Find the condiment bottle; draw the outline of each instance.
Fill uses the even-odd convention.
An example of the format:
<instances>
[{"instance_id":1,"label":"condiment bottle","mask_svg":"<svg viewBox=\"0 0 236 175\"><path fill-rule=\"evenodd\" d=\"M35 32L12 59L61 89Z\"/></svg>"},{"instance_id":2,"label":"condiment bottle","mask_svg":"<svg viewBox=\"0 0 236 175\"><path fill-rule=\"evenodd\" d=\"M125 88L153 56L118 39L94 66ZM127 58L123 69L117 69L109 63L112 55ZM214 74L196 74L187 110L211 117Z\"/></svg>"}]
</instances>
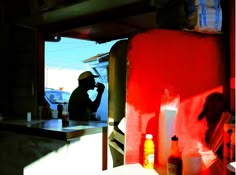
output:
<instances>
[{"instance_id":1,"label":"condiment bottle","mask_svg":"<svg viewBox=\"0 0 236 175\"><path fill-rule=\"evenodd\" d=\"M152 134L147 134L145 135L144 148L144 154L143 167L149 169L153 169L154 167L154 154L155 150L154 150L155 148L153 140L153 138Z\"/></svg>"},{"instance_id":2,"label":"condiment bottle","mask_svg":"<svg viewBox=\"0 0 236 175\"><path fill-rule=\"evenodd\" d=\"M168 158L167 167L167 175L182 175L182 159L180 151L179 153L178 141L178 137L174 136L171 139L171 143L170 154Z\"/></svg>"},{"instance_id":3,"label":"condiment bottle","mask_svg":"<svg viewBox=\"0 0 236 175\"><path fill-rule=\"evenodd\" d=\"M62 125L63 127L67 127L69 124L69 118L67 109L67 105L65 102L63 106L62 117Z\"/></svg>"},{"instance_id":4,"label":"condiment bottle","mask_svg":"<svg viewBox=\"0 0 236 175\"><path fill-rule=\"evenodd\" d=\"M62 104L58 104L57 106L58 114L58 119L62 119L63 105Z\"/></svg>"}]
</instances>

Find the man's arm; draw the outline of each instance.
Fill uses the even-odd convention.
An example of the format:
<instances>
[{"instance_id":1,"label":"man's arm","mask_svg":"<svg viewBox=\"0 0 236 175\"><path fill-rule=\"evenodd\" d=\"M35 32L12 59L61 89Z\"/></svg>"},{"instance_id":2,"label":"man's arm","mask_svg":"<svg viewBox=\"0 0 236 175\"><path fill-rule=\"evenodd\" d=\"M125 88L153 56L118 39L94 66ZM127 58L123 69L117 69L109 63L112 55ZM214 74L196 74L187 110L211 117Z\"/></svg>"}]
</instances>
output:
<instances>
[{"instance_id":1,"label":"man's arm","mask_svg":"<svg viewBox=\"0 0 236 175\"><path fill-rule=\"evenodd\" d=\"M102 83L98 83L97 87L97 91L98 93L96 98L92 103L92 111L95 112L96 112L100 104L103 92L104 92L105 87Z\"/></svg>"}]
</instances>

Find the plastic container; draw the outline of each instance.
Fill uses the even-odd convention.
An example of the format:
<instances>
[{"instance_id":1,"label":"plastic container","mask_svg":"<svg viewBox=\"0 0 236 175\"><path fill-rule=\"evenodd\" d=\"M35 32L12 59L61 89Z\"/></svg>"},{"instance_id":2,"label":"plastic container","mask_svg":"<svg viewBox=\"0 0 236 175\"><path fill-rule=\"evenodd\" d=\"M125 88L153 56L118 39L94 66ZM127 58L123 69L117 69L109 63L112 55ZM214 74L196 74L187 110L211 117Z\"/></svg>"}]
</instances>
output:
<instances>
[{"instance_id":1,"label":"plastic container","mask_svg":"<svg viewBox=\"0 0 236 175\"><path fill-rule=\"evenodd\" d=\"M157 157L158 155L158 164L161 166L166 166L169 153L171 144L171 139L170 139L175 133L175 128L177 115L180 101L180 96L172 92L171 96L168 89L164 89L164 92L161 98L160 113L159 112L158 125L158 149L156 149L158 152Z\"/></svg>"},{"instance_id":2,"label":"plastic container","mask_svg":"<svg viewBox=\"0 0 236 175\"><path fill-rule=\"evenodd\" d=\"M202 174L202 173L204 170L204 166L201 155L198 153L193 153L191 154L184 154L182 155L183 165L183 174L186 175L198 175Z\"/></svg>"},{"instance_id":3,"label":"plastic container","mask_svg":"<svg viewBox=\"0 0 236 175\"><path fill-rule=\"evenodd\" d=\"M152 134L146 134L145 137L146 138L144 144L144 156L143 167L149 169L154 169L154 160L155 146L153 141L153 137Z\"/></svg>"}]
</instances>

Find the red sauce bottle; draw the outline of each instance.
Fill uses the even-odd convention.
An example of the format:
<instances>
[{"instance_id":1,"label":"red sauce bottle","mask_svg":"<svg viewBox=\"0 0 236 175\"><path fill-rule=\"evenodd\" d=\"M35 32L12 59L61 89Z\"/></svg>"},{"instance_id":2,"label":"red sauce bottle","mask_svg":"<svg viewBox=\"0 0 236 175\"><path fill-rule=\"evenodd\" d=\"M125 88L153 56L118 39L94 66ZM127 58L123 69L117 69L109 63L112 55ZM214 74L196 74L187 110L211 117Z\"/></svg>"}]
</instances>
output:
<instances>
[{"instance_id":1,"label":"red sauce bottle","mask_svg":"<svg viewBox=\"0 0 236 175\"><path fill-rule=\"evenodd\" d=\"M167 167L167 175L182 175L182 171L183 167L181 154L179 151L178 142L178 137L174 136L171 139L171 143L170 154L168 158Z\"/></svg>"}]
</instances>

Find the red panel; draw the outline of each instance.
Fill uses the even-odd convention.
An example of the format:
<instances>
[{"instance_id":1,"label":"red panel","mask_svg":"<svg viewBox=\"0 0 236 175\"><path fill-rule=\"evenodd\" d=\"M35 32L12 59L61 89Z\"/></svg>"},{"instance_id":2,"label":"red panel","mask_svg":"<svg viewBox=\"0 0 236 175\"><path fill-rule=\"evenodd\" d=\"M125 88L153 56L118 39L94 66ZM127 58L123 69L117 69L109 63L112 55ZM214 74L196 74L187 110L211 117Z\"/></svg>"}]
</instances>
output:
<instances>
[{"instance_id":1,"label":"red panel","mask_svg":"<svg viewBox=\"0 0 236 175\"><path fill-rule=\"evenodd\" d=\"M191 120L196 118L201 109L201 106L206 95L213 91L222 91L222 87L224 75L223 62L224 59L223 48L219 46L222 41L221 35L211 35L188 32L168 30L155 29L153 30L139 34L131 39L128 54L128 78L127 82L126 111L127 122L125 163L133 163L138 162L142 163L142 158L144 134L148 132L154 135L155 145L158 146L158 119L160 106L161 96L165 88L169 89L170 95L180 94L180 105L179 114L177 118L184 122ZM157 148L156 146L156 165L157 163Z\"/></svg>"}]
</instances>

